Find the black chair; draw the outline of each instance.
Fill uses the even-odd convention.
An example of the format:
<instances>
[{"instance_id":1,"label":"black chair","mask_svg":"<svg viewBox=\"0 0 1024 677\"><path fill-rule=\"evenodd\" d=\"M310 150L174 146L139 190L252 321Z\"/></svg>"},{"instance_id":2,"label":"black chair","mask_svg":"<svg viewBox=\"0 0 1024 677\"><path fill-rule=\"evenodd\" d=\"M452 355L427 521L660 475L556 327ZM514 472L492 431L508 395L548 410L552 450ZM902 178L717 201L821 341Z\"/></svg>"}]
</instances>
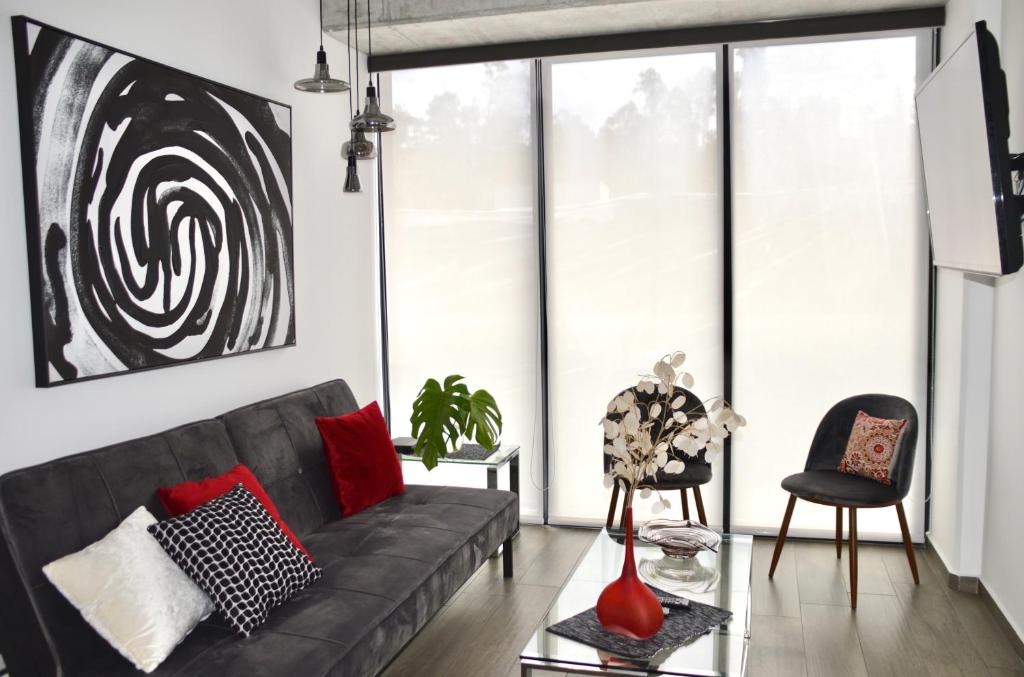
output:
<instances>
[{"instance_id":1,"label":"black chair","mask_svg":"<svg viewBox=\"0 0 1024 677\"><path fill-rule=\"evenodd\" d=\"M782 488L791 494L777 540L769 573L772 579L782 551L796 499L836 507L836 544L837 558L841 558L842 534L842 510L847 507L849 514L849 543L851 606L857 608L857 510L867 508L896 507L904 545L915 584L919 583L917 566L902 501L909 491L913 471L919 419L913 405L899 397L880 394L864 394L842 400L828 411L819 425L811 445L804 471L787 477L781 483ZM867 478L839 472L837 468L842 458L857 414L861 410L873 417L891 419L908 419L896 449L897 460L891 475L891 486Z\"/></svg>"},{"instance_id":2,"label":"black chair","mask_svg":"<svg viewBox=\"0 0 1024 677\"><path fill-rule=\"evenodd\" d=\"M644 485L660 491L680 490L684 520L690 518L687 490L692 490L700 524L708 525L705 510L699 486L709 482L712 477L711 465L705 459L706 452L702 448L695 458L679 457L687 464L683 473L670 474L660 470L652 481L646 481ZM681 410L701 415L707 414L700 399L690 391L683 388L676 388L677 392L687 398ZM620 489L618 481L613 487L606 525L607 528L611 528L616 511ZM633 387L619 393L632 392L638 402L645 405L652 403L657 397L657 392L647 394ZM654 438L660 433L662 426L673 414L666 408L657 418L651 431ZM604 472L610 472L613 457L604 453ZM624 496L619 521L620 528L624 520L627 504ZM622 415L618 413L608 413L607 418L616 422L621 420ZM647 422L647 407L641 407L641 422Z\"/></svg>"}]
</instances>

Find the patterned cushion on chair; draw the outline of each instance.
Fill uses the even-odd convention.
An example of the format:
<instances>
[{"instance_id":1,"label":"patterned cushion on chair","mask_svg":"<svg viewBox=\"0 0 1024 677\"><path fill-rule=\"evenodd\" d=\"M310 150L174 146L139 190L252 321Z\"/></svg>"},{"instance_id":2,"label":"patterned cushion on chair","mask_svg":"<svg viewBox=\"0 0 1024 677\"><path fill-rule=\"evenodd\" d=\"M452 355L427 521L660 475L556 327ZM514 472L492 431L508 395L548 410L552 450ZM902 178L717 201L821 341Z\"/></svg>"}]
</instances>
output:
<instances>
[{"instance_id":1,"label":"patterned cushion on chair","mask_svg":"<svg viewBox=\"0 0 1024 677\"><path fill-rule=\"evenodd\" d=\"M872 479L886 485L891 485L892 470L897 460L897 452L899 439L908 419L885 419L873 417L860 410L857 414L847 443L845 452L838 467L838 471Z\"/></svg>"}]
</instances>

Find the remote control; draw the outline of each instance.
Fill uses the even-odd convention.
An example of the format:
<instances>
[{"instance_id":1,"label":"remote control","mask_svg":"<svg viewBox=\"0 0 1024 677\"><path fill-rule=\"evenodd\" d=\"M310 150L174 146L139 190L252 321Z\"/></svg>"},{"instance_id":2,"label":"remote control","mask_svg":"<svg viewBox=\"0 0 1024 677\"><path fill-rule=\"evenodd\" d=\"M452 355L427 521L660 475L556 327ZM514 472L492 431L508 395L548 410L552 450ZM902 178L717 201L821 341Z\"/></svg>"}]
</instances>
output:
<instances>
[{"instance_id":1,"label":"remote control","mask_svg":"<svg viewBox=\"0 0 1024 677\"><path fill-rule=\"evenodd\" d=\"M686 609L690 607L690 602L687 598L677 597L668 597L660 595L656 595L656 598L662 606L671 610Z\"/></svg>"}]
</instances>

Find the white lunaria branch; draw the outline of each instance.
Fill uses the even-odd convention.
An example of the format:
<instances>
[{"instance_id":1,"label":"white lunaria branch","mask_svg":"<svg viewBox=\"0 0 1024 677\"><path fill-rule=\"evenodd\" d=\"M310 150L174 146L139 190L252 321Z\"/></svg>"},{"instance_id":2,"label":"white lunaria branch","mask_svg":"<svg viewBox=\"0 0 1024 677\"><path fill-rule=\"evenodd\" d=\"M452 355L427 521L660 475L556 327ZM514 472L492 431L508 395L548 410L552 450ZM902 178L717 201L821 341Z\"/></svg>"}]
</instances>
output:
<instances>
[{"instance_id":1,"label":"white lunaria branch","mask_svg":"<svg viewBox=\"0 0 1024 677\"><path fill-rule=\"evenodd\" d=\"M645 486L660 472L677 476L685 471L687 458L696 458L701 450L705 451L705 461L712 462L720 455L725 439L739 427L746 425L746 420L719 396L688 406L688 394L679 390L692 388L695 380L690 373L677 371L686 361L686 354L678 350L661 358L652 368L652 374L643 376L638 382L635 390L641 394L642 402L631 389L612 399L607 408L607 416L601 421L606 441L603 451L614 459L604 484L609 488L617 482L627 493L627 505L631 505L634 493L639 488L641 499L652 496L651 486ZM671 506L659 493L653 511L660 512ZM670 417L661 418L664 411L672 412Z\"/></svg>"}]
</instances>

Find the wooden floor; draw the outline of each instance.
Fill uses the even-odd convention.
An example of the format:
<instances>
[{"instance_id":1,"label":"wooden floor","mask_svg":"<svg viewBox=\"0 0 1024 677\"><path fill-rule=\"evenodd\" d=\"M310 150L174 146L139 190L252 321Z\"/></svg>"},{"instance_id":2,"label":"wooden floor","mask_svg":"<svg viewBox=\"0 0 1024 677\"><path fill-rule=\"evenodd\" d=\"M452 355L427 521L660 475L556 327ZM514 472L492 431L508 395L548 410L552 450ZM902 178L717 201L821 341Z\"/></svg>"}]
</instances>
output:
<instances>
[{"instance_id":1,"label":"wooden floor","mask_svg":"<svg viewBox=\"0 0 1024 677\"><path fill-rule=\"evenodd\" d=\"M951 591L942 579L933 554L918 550L921 585L914 586L902 546L861 545L859 549L859 604L855 614L849 607L847 554L837 561L833 543L789 541L773 581L766 578L774 541L760 539L755 542L752 600L753 609L748 674L752 677L853 677L862 676L995 677L1024 676L1024 662L1015 655L1012 644L978 596ZM597 532L591 530L525 526L515 543L516 573L512 582L502 578L500 559L489 560L385 670L384 677L518 677L518 655Z\"/></svg>"}]
</instances>

